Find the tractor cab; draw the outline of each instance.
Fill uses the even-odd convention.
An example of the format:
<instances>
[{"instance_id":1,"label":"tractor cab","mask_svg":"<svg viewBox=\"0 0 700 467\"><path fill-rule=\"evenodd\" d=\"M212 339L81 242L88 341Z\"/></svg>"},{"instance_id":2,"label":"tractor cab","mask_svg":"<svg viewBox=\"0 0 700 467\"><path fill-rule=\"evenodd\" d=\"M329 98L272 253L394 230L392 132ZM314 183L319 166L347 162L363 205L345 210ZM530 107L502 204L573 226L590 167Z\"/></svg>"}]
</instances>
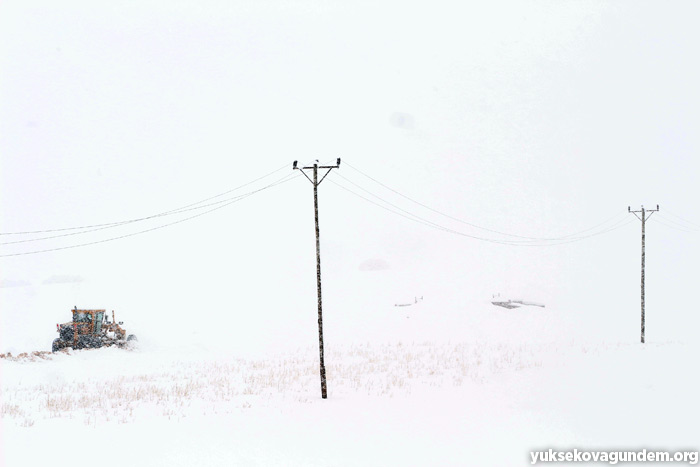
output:
<instances>
[{"instance_id":1,"label":"tractor cab","mask_svg":"<svg viewBox=\"0 0 700 467\"><path fill-rule=\"evenodd\" d=\"M105 310L78 310L76 306L72 311L73 315L73 324L75 329L77 329L79 335L93 334L97 334L101 333L105 315Z\"/></svg>"}]
</instances>

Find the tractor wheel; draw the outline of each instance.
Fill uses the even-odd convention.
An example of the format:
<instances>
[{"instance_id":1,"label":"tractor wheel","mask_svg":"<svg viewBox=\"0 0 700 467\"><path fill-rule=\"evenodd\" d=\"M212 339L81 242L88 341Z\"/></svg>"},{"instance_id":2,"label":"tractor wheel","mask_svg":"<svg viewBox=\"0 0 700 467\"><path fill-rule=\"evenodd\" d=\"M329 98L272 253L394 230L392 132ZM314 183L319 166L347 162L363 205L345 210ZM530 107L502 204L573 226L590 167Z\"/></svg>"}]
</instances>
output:
<instances>
[{"instance_id":1,"label":"tractor wheel","mask_svg":"<svg viewBox=\"0 0 700 467\"><path fill-rule=\"evenodd\" d=\"M72 327L68 326L62 326L60 329L60 337L63 341L68 342L72 341L74 338L74 331Z\"/></svg>"},{"instance_id":2,"label":"tractor wheel","mask_svg":"<svg viewBox=\"0 0 700 467\"><path fill-rule=\"evenodd\" d=\"M64 347L63 346L62 339L58 338L54 340L52 344L52 352L56 352Z\"/></svg>"}]
</instances>

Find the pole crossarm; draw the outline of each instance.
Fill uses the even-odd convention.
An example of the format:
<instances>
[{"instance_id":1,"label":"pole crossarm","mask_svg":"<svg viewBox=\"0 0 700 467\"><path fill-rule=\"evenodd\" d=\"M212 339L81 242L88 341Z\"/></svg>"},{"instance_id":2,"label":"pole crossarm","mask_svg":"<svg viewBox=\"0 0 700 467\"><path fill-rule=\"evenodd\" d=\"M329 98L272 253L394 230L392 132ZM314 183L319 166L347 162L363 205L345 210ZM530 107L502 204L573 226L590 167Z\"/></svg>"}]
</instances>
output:
<instances>
[{"instance_id":1,"label":"pole crossarm","mask_svg":"<svg viewBox=\"0 0 700 467\"><path fill-rule=\"evenodd\" d=\"M293 170L300 170L304 175L313 185L318 186L326 177L330 173L332 169L337 169L340 167L341 159L337 157L336 165L321 165L323 166L318 165L318 160L315 165L310 166L298 167L298 161L294 161L293 166ZM317 170L320 169L327 169L326 173L321 177L322 178L315 183L305 172L305 170Z\"/></svg>"},{"instance_id":2,"label":"pole crossarm","mask_svg":"<svg viewBox=\"0 0 700 467\"><path fill-rule=\"evenodd\" d=\"M632 210L628 205L628 212L631 213L635 214L635 215L641 222L642 218L639 216L636 215L638 214L648 214L644 220L648 220L649 218L654 213L659 211L660 209L659 205L657 204L655 209L647 209L642 206L640 210Z\"/></svg>"}]
</instances>

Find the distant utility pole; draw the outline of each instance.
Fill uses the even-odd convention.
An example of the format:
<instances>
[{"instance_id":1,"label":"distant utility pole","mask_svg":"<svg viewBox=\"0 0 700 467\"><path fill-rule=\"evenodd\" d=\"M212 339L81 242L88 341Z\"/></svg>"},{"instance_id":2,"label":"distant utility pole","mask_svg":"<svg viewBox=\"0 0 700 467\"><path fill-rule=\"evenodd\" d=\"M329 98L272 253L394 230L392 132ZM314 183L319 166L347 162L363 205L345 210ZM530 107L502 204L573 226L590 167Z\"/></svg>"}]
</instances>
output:
<instances>
[{"instance_id":1,"label":"distant utility pole","mask_svg":"<svg viewBox=\"0 0 700 467\"><path fill-rule=\"evenodd\" d=\"M642 206L640 211L632 211L628 205L628 211L634 214L637 218L641 220L641 343L645 343L645 226L646 220L650 218L653 213L659 211L659 205L657 205L655 209L646 209Z\"/></svg>"},{"instance_id":2,"label":"distant utility pole","mask_svg":"<svg viewBox=\"0 0 700 467\"><path fill-rule=\"evenodd\" d=\"M319 337L320 373L322 398L326 400L327 394L326 373L325 369L324 354L322 307L321 270L320 247L320 238L318 208L318 186L332 170L339 168L341 159L337 158L336 166L319 166L317 161L311 166L301 168L297 166L298 161L294 161L293 166L294 170L299 170L313 184L314 198L315 226L316 240L317 280L318 325ZM318 169L328 169L319 181L318 179ZM306 173L307 169L313 171L313 176L311 179Z\"/></svg>"}]
</instances>

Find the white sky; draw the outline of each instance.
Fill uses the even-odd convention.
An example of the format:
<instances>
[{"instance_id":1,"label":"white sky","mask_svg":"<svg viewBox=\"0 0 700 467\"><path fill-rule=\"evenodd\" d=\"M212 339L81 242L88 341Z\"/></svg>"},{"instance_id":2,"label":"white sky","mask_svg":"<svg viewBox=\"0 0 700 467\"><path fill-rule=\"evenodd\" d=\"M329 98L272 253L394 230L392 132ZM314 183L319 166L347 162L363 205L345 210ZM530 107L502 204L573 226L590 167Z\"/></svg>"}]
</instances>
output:
<instances>
[{"instance_id":1,"label":"white sky","mask_svg":"<svg viewBox=\"0 0 700 467\"><path fill-rule=\"evenodd\" d=\"M40 230L118 221L158 213L226 191L286 164L340 158L391 187L438 210L479 225L524 236L549 237L580 231L643 203L700 224L697 202L699 95L697 6L695 2L428 2L170 2L144 1L104 3L5 1L0 6L0 88L1 232ZM297 321L315 323L315 268L311 187L302 177L207 216L150 233L100 245L36 255L0 258L0 297L4 317L31 312L41 326L67 318L71 306L115 308L132 321L178 317L213 310L228 317L221 322L260 331L269 319L282 329ZM605 235L569 245L527 248L486 243L441 232L388 213L325 182L321 187L321 222L325 303L329 317L421 295L450 304L489 299L492 293L541 300L602 326L620 320L620 339L636 340L639 302L639 221ZM679 337L698 321L687 304L693 298L700 233L683 232L649 221L647 234L648 322L657 339ZM471 235L494 236L434 215L368 181L345 164L338 173L407 209ZM140 225L93 234L2 247L2 254L65 246L138 231ZM369 259L381 259L390 266L386 271L362 272L358 267ZM11 344L14 334L6 325L1 338Z\"/></svg>"}]
</instances>

